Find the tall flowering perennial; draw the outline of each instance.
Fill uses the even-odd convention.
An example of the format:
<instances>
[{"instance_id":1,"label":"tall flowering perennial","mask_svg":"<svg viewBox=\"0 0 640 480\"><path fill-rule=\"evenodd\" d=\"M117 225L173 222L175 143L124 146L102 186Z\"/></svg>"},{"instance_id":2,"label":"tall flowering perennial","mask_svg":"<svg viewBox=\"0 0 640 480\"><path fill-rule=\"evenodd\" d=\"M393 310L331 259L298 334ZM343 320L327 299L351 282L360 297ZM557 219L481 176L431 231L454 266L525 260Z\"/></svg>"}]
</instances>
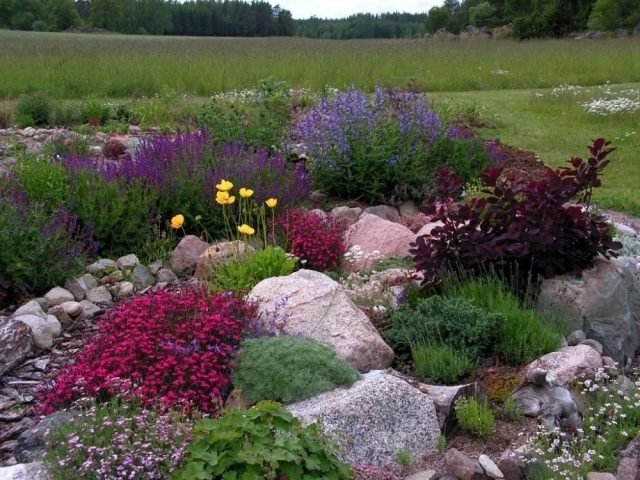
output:
<instances>
[{"instance_id":1,"label":"tall flowering perennial","mask_svg":"<svg viewBox=\"0 0 640 480\"><path fill-rule=\"evenodd\" d=\"M229 375L233 364L233 358L254 316L254 307L226 294L210 296L202 289L193 288L171 291L163 291L135 298L119 305L108 313L99 324L98 334L78 355L75 363L62 372L41 398L41 406L44 413L68 405L75 399L86 396L96 398L110 397L124 391L148 404L159 403L165 407L192 408L211 413L216 412L230 385Z\"/></svg>"},{"instance_id":2,"label":"tall flowering perennial","mask_svg":"<svg viewBox=\"0 0 640 480\"><path fill-rule=\"evenodd\" d=\"M640 381L637 376L634 382L622 377L612 377L605 369L600 369L592 379L583 379L579 384L581 388L580 394L586 398L587 406L584 412L583 427L574 433L565 432L558 429L550 431L541 426L536 436L529 440L527 462L533 465L540 474L539 479L554 479L583 480L588 472L599 471L615 471L620 451L624 449L628 443L640 433Z\"/></svg>"},{"instance_id":3,"label":"tall flowering perennial","mask_svg":"<svg viewBox=\"0 0 640 480\"><path fill-rule=\"evenodd\" d=\"M438 116L428 108L425 95L420 93L377 87L373 98L352 87L332 99L324 99L295 125L290 143L303 148L311 160L314 183L331 194L374 202L387 199L405 185L417 189L425 182L429 169L424 163L425 155L432 143L440 135L441 125Z\"/></svg>"}]
</instances>

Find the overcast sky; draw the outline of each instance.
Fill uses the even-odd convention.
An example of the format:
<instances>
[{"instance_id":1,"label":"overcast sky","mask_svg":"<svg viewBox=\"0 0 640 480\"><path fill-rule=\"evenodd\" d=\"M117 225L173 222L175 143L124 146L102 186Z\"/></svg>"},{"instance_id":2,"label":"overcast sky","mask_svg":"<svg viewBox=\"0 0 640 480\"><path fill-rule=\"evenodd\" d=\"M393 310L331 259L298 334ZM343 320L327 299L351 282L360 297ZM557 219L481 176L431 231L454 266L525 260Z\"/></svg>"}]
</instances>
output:
<instances>
[{"instance_id":1,"label":"overcast sky","mask_svg":"<svg viewBox=\"0 0 640 480\"><path fill-rule=\"evenodd\" d=\"M342 18L357 13L375 13L394 12L425 13L434 6L443 4L443 0L398 0L394 1L382 0L270 0L271 5L277 5L292 12L293 18L298 19L308 18L314 15L320 18Z\"/></svg>"}]
</instances>

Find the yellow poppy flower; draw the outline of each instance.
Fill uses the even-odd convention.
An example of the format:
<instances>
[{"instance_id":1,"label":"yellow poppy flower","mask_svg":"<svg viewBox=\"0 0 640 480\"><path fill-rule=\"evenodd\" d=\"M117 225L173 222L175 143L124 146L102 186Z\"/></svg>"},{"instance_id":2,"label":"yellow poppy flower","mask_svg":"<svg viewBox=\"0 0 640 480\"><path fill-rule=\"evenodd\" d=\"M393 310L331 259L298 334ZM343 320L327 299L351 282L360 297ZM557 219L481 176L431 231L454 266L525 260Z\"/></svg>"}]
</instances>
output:
<instances>
[{"instance_id":1,"label":"yellow poppy flower","mask_svg":"<svg viewBox=\"0 0 640 480\"><path fill-rule=\"evenodd\" d=\"M183 214L179 214L171 218L170 226L174 229L178 229L182 228L183 225L185 220Z\"/></svg>"},{"instance_id":2,"label":"yellow poppy flower","mask_svg":"<svg viewBox=\"0 0 640 480\"><path fill-rule=\"evenodd\" d=\"M226 204L230 196L228 192L224 191L218 191L216 194L216 199L215 197L216 202L222 205Z\"/></svg>"},{"instance_id":3,"label":"yellow poppy flower","mask_svg":"<svg viewBox=\"0 0 640 480\"><path fill-rule=\"evenodd\" d=\"M223 179L222 179L220 183L216 184L216 188L221 191L226 192L227 192L233 188L233 183L227 180Z\"/></svg>"},{"instance_id":4,"label":"yellow poppy flower","mask_svg":"<svg viewBox=\"0 0 640 480\"><path fill-rule=\"evenodd\" d=\"M250 189L244 188L240 188L239 193L242 198L247 198L251 197L254 193L254 191Z\"/></svg>"},{"instance_id":5,"label":"yellow poppy flower","mask_svg":"<svg viewBox=\"0 0 640 480\"><path fill-rule=\"evenodd\" d=\"M271 208L275 208L277 204L277 199L275 198L270 198L265 201L267 207Z\"/></svg>"},{"instance_id":6,"label":"yellow poppy flower","mask_svg":"<svg viewBox=\"0 0 640 480\"><path fill-rule=\"evenodd\" d=\"M227 205L230 205L234 203L236 199L236 197L234 196L229 196L229 197L226 202Z\"/></svg>"},{"instance_id":7,"label":"yellow poppy flower","mask_svg":"<svg viewBox=\"0 0 640 480\"><path fill-rule=\"evenodd\" d=\"M255 232L255 230L251 227L245 224L242 225L237 227L238 231L242 234L249 235L253 235Z\"/></svg>"}]
</instances>

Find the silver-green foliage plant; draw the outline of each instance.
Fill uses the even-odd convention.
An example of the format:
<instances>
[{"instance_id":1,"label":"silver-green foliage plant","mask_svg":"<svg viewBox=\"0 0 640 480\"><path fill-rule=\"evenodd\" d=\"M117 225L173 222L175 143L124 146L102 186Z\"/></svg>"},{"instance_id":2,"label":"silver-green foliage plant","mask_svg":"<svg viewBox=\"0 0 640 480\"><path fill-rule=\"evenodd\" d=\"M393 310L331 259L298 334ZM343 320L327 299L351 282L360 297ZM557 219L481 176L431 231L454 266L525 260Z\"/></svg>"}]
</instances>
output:
<instances>
[{"instance_id":1,"label":"silver-green foliage plant","mask_svg":"<svg viewBox=\"0 0 640 480\"><path fill-rule=\"evenodd\" d=\"M245 397L252 403L262 400L271 400L289 403L303 400L341 386L349 386L358 379L359 375L357 371L343 360L339 359L331 348L309 338L286 336L277 336L246 340L241 348L237 367L233 376L234 386L240 389Z\"/></svg>"},{"instance_id":2,"label":"silver-green foliage plant","mask_svg":"<svg viewBox=\"0 0 640 480\"><path fill-rule=\"evenodd\" d=\"M621 256L637 257L640 256L640 235L632 235L623 233L619 233L616 240L621 242L623 245L622 249L617 252Z\"/></svg>"},{"instance_id":3,"label":"silver-green foliage plant","mask_svg":"<svg viewBox=\"0 0 640 480\"><path fill-rule=\"evenodd\" d=\"M281 479L336 480L352 479L351 469L337 459L335 447L322 434L317 425L302 427L297 419L276 402L264 401L247 410L227 410L219 419L203 419L194 428L194 441L190 447L184 468L175 476L174 480L201 480L220 479L224 480L249 479L277 480Z\"/></svg>"}]
</instances>

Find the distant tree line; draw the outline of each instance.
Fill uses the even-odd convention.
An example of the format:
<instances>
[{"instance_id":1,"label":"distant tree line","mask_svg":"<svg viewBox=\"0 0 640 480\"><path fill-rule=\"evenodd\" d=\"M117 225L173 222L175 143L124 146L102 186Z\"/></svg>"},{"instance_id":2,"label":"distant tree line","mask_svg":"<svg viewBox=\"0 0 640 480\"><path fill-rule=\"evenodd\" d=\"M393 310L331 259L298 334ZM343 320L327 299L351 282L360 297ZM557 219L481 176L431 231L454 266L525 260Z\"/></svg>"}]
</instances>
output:
<instances>
[{"instance_id":1,"label":"distant tree line","mask_svg":"<svg viewBox=\"0 0 640 480\"><path fill-rule=\"evenodd\" d=\"M180 35L207 36L290 36L295 34L295 24L289 11L262 1L247 2L236 0L200 0L181 3L173 0L0 0L0 28L10 28L20 30L61 31L76 27L88 26L126 34Z\"/></svg>"},{"instance_id":2,"label":"distant tree line","mask_svg":"<svg viewBox=\"0 0 640 480\"><path fill-rule=\"evenodd\" d=\"M422 37L426 32L425 27L426 13L421 14L399 13L385 13L380 15L364 14L353 15L343 19L321 19L314 17L303 20L296 20L296 35L313 38L338 39L383 38L411 38Z\"/></svg>"},{"instance_id":3,"label":"distant tree line","mask_svg":"<svg viewBox=\"0 0 640 480\"><path fill-rule=\"evenodd\" d=\"M619 28L633 28L640 20L640 0L462 0L445 0L443 5L430 9L425 22L426 31L433 33L443 28L452 33L458 33L469 25L481 27L495 27L511 23L514 36L521 39L541 37L562 37L574 32L583 31L587 29L609 31Z\"/></svg>"}]
</instances>

